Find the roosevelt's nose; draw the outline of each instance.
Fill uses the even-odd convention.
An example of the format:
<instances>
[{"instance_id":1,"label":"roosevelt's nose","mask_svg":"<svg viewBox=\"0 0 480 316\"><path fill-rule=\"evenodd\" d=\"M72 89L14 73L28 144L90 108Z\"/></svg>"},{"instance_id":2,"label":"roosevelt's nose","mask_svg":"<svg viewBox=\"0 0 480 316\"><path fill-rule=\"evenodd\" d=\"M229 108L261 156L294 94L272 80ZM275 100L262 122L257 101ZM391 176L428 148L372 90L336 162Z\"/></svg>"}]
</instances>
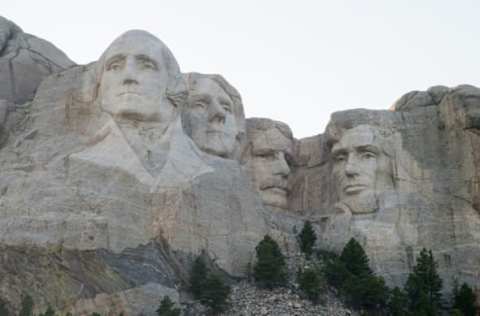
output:
<instances>
[{"instance_id":1,"label":"roosevelt's nose","mask_svg":"<svg viewBox=\"0 0 480 316\"><path fill-rule=\"evenodd\" d=\"M216 101L214 101L210 104L209 111L209 121L218 123L223 124L225 123L226 114L224 109L220 103Z\"/></svg>"},{"instance_id":2,"label":"roosevelt's nose","mask_svg":"<svg viewBox=\"0 0 480 316\"><path fill-rule=\"evenodd\" d=\"M286 159L285 154L284 152L279 152L275 154L274 174L279 175L283 177L287 177L290 173L290 171L291 171Z\"/></svg>"}]
</instances>

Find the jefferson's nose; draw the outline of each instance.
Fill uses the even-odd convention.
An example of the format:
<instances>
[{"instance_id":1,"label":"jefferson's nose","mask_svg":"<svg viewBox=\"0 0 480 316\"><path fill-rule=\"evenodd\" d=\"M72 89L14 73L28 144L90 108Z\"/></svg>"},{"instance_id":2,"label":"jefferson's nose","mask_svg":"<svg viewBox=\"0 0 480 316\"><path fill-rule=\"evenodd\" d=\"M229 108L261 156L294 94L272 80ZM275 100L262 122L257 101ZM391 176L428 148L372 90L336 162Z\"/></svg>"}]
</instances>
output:
<instances>
[{"instance_id":1,"label":"jefferson's nose","mask_svg":"<svg viewBox=\"0 0 480 316\"><path fill-rule=\"evenodd\" d=\"M215 122L219 123L224 124L226 116L225 111L221 105L217 101L213 101L210 105L209 110L209 121L211 122Z\"/></svg>"}]
</instances>

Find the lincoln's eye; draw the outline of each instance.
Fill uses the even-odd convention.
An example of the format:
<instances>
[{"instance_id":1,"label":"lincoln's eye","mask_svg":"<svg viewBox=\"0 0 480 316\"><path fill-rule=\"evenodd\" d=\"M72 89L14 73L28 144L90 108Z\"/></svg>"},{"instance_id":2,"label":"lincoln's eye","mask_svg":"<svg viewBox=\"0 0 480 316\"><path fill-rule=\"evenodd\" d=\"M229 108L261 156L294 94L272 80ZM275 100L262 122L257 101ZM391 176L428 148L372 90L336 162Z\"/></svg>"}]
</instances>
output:
<instances>
[{"instance_id":1,"label":"lincoln's eye","mask_svg":"<svg viewBox=\"0 0 480 316\"><path fill-rule=\"evenodd\" d=\"M196 101L194 104L194 108L201 109L206 109L207 106L204 101Z\"/></svg>"},{"instance_id":2,"label":"lincoln's eye","mask_svg":"<svg viewBox=\"0 0 480 316\"><path fill-rule=\"evenodd\" d=\"M366 152L361 153L361 157L364 159L375 159L377 157L376 153L370 151L366 151Z\"/></svg>"}]
</instances>

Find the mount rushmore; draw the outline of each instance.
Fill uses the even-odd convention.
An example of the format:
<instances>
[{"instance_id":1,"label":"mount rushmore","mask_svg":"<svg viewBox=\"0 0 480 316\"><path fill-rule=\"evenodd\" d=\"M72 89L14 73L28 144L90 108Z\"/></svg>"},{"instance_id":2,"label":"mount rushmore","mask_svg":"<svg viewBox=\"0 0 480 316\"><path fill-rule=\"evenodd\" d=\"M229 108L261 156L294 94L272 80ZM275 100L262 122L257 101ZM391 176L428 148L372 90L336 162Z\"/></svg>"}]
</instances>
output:
<instances>
[{"instance_id":1,"label":"mount rushmore","mask_svg":"<svg viewBox=\"0 0 480 316\"><path fill-rule=\"evenodd\" d=\"M80 314L117 308L131 314L155 312L141 309L148 303L154 306L165 293L178 301L191 259L204 252L220 270L235 278L245 277L259 241L268 233L278 242L287 256L298 251L295 237L306 219L314 224L319 248L338 252L352 236L362 244L370 258L373 270L385 277L388 284L402 286L415 263L416 254L424 247L433 250L446 288L451 288L455 278L480 287L480 89L467 85L451 88L440 86L405 94L388 110L357 109L334 113L324 133L298 140L286 124L266 118L246 118L240 93L221 75L182 72L173 54L163 42L146 31L134 30L126 32L113 41L98 60L87 65L77 65L55 46L23 31L11 21L0 17L0 277L0 296L18 306L23 288L28 286L37 303L54 305L59 310Z\"/></svg>"}]
</instances>

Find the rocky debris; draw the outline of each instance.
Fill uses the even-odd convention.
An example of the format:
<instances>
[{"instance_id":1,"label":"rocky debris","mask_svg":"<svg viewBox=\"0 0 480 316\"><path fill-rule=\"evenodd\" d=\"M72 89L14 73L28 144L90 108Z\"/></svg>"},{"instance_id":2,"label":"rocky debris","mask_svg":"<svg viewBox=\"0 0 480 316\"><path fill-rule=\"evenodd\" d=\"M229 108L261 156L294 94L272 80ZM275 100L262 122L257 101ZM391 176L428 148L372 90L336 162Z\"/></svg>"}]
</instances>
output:
<instances>
[{"instance_id":1,"label":"rocky debris","mask_svg":"<svg viewBox=\"0 0 480 316\"><path fill-rule=\"evenodd\" d=\"M323 295L319 304L315 305L303 298L297 293L291 289L285 288L278 288L271 290L259 289L250 283L242 282L232 288L231 301L232 304L229 310L222 314L225 316L267 316L271 315L280 316L299 316L322 315L337 316L356 315L355 312L345 307L339 300L333 292L329 291Z\"/></svg>"}]
</instances>

